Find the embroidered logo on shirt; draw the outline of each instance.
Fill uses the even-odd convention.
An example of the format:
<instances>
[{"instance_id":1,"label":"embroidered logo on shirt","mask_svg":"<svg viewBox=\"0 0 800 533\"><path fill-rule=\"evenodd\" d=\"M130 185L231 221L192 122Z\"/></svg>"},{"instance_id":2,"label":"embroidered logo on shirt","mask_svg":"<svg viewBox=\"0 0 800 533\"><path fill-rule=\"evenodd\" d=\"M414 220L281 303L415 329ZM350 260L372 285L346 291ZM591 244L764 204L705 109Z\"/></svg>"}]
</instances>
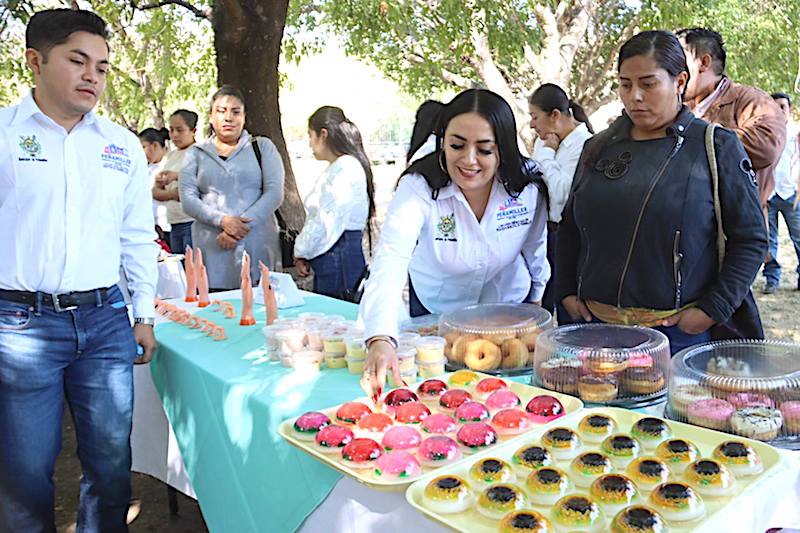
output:
<instances>
[{"instance_id":1,"label":"embroidered logo on shirt","mask_svg":"<svg viewBox=\"0 0 800 533\"><path fill-rule=\"evenodd\" d=\"M129 156L128 151L125 147L121 147L113 144L109 144L103 148L101 159L103 164L103 168L107 168L125 173L128 173L131 164L131 160Z\"/></svg>"},{"instance_id":2,"label":"embroidered logo on shirt","mask_svg":"<svg viewBox=\"0 0 800 533\"><path fill-rule=\"evenodd\" d=\"M497 217L497 224L496 231L501 231L525 225L530 225L532 221L529 215L531 210L526 206L517 198L509 196L498 208Z\"/></svg>"},{"instance_id":3,"label":"embroidered logo on shirt","mask_svg":"<svg viewBox=\"0 0 800 533\"><path fill-rule=\"evenodd\" d=\"M29 157L20 157L18 161L47 161L47 159L41 158L42 148L41 143L37 140L35 135L31 135L29 136L20 136L19 148Z\"/></svg>"},{"instance_id":4,"label":"embroidered logo on shirt","mask_svg":"<svg viewBox=\"0 0 800 533\"><path fill-rule=\"evenodd\" d=\"M436 241L443 241L456 242L455 234L456 224L454 213L449 214L441 217L439 223L436 225L437 233Z\"/></svg>"}]
</instances>

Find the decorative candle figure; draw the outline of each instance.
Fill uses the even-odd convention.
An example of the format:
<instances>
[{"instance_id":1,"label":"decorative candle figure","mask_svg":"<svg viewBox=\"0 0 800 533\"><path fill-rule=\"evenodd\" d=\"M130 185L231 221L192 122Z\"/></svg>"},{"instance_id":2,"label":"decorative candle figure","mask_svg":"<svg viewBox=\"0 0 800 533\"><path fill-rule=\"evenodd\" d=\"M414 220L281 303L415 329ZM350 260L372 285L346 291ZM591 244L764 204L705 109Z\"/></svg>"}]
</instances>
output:
<instances>
[{"instance_id":1,"label":"decorative candle figure","mask_svg":"<svg viewBox=\"0 0 800 533\"><path fill-rule=\"evenodd\" d=\"M261 261L259 261L259 267L261 275L261 281L266 311L266 315L267 325L271 325L278 317L278 308L274 290L271 286L268 267Z\"/></svg>"},{"instance_id":2,"label":"decorative candle figure","mask_svg":"<svg viewBox=\"0 0 800 533\"><path fill-rule=\"evenodd\" d=\"M186 277L186 291L185 302L197 302L197 281L193 258L193 253L192 248L187 245L185 252L185 258L184 265Z\"/></svg>"},{"instance_id":3,"label":"decorative candle figure","mask_svg":"<svg viewBox=\"0 0 800 533\"><path fill-rule=\"evenodd\" d=\"M198 306L202 308L210 305L208 281L207 271L203 262L203 258L201 249L197 248L195 255L195 275L199 292L199 299Z\"/></svg>"},{"instance_id":4,"label":"decorative candle figure","mask_svg":"<svg viewBox=\"0 0 800 533\"><path fill-rule=\"evenodd\" d=\"M250 269L250 258L246 251L243 253L241 277L242 307L240 325L246 326L257 324L253 312L253 308L254 302Z\"/></svg>"}]
</instances>

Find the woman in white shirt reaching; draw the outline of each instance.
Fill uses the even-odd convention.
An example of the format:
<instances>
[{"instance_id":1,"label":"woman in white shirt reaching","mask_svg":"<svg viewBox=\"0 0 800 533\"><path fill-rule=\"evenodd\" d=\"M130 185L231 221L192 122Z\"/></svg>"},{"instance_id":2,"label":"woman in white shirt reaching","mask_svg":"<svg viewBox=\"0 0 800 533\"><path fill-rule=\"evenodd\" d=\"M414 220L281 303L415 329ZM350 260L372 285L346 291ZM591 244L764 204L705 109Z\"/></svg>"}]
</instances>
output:
<instances>
[{"instance_id":1,"label":"woman in white shirt reaching","mask_svg":"<svg viewBox=\"0 0 800 533\"><path fill-rule=\"evenodd\" d=\"M593 135L594 131L584 110L580 105L569 99L565 91L557 85L549 83L542 85L534 91L529 100L529 109L531 117L530 127L539 135L534 145L533 159L538 162L548 189L549 203L547 257L553 271L555 271L556 243L558 225L571 188L573 177L579 161L585 141ZM570 323L569 316L555 297L553 284L554 274L551 274L551 281L547 284L542 301L543 307L552 313L556 312L560 323Z\"/></svg>"},{"instance_id":2,"label":"woman in white shirt reaching","mask_svg":"<svg viewBox=\"0 0 800 533\"><path fill-rule=\"evenodd\" d=\"M368 356L361 382L365 391L373 397L382 393L387 371L391 371L399 384L400 378L395 349L403 303L402 294L405 283L409 281L411 315L449 312L474 303L540 301L550 273L546 252L547 191L536 164L522 156L518 149L515 120L511 108L500 96L490 91L471 89L458 94L442 111L436 130L436 150L413 164L404 172L388 210L360 308L368 346Z\"/></svg>"},{"instance_id":3,"label":"woman in white shirt reaching","mask_svg":"<svg viewBox=\"0 0 800 533\"><path fill-rule=\"evenodd\" d=\"M305 199L305 204L308 211L304 227L296 239L294 249L295 263L299 276L305 277L314 272L313 292L341 299L355 286L365 271L366 265L362 248L362 235L366 224L369 237L369 223L374 215L374 188L372 171L363 146L360 132L339 107L322 106L309 117L309 144L316 159L330 162Z\"/></svg>"}]
</instances>

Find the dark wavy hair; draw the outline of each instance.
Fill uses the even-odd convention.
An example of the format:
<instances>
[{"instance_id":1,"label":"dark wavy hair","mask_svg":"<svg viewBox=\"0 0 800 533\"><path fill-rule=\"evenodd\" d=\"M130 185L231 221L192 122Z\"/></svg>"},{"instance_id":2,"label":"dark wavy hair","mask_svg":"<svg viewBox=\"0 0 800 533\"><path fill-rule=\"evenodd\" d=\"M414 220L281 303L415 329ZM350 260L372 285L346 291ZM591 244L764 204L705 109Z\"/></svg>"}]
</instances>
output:
<instances>
[{"instance_id":1,"label":"dark wavy hair","mask_svg":"<svg viewBox=\"0 0 800 533\"><path fill-rule=\"evenodd\" d=\"M433 100L427 100L420 105L416 113L412 134L406 158L406 163L408 163L416 152L424 145L430 135L434 133L439 116L444 107L443 103Z\"/></svg>"},{"instance_id":2,"label":"dark wavy hair","mask_svg":"<svg viewBox=\"0 0 800 533\"><path fill-rule=\"evenodd\" d=\"M86 10L61 8L38 11L29 19L26 29L26 47L38 50L46 60L49 51L54 47L65 43L73 33L81 31L100 36L107 41L109 37L105 21L95 13Z\"/></svg>"},{"instance_id":3,"label":"dark wavy hair","mask_svg":"<svg viewBox=\"0 0 800 533\"><path fill-rule=\"evenodd\" d=\"M512 109L502 97L491 91L483 89L469 89L460 93L441 110L434 133L436 137L436 151L416 161L405 170L401 177L410 174L417 173L422 175L432 190L432 198L436 200L440 189L447 186L452 180L440 163L440 158L443 153L444 134L451 120L456 116L467 113L477 113L488 121L492 128L499 156L499 164L496 176L510 196L516 197L530 184L535 184L543 196L547 199L547 190L541 173L533 162L522 155L518 148L516 122Z\"/></svg>"},{"instance_id":4,"label":"dark wavy hair","mask_svg":"<svg viewBox=\"0 0 800 533\"><path fill-rule=\"evenodd\" d=\"M158 129L150 127L143 130L138 133L138 138L143 141L151 143L159 143L164 149L166 146L166 141L169 140L169 131L165 128Z\"/></svg>"},{"instance_id":5,"label":"dark wavy hair","mask_svg":"<svg viewBox=\"0 0 800 533\"><path fill-rule=\"evenodd\" d=\"M198 120L198 114L192 111L184 109L178 109L170 115L170 119L175 116L180 116L184 121L190 130L195 130Z\"/></svg>"},{"instance_id":6,"label":"dark wavy hair","mask_svg":"<svg viewBox=\"0 0 800 533\"><path fill-rule=\"evenodd\" d=\"M560 86L551 83L547 83L538 87L532 94L529 99L529 104L534 105L543 111L548 114L557 109L564 115L571 116L580 122L584 123L590 133L595 134L594 130L586 113L582 106L568 98L567 94Z\"/></svg>"}]
</instances>

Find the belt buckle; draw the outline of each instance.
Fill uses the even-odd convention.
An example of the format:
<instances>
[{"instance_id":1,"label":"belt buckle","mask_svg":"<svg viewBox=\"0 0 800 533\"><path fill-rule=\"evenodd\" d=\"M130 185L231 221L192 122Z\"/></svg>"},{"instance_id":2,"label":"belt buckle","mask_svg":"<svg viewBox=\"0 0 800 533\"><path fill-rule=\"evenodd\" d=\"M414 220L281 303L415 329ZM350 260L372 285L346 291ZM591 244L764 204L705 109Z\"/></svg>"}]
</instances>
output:
<instances>
[{"instance_id":1,"label":"belt buckle","mask_svg":"<svg viewBox=\"0 0 800 533\"><path fill-rule=\"evenodd\" d=\"M75 305L64 307L61 306L59 299L62 294L52 294L51 296L53 304L55 311L59 313L72 310L79 308Z\"/></svg>"}]
</instances>

